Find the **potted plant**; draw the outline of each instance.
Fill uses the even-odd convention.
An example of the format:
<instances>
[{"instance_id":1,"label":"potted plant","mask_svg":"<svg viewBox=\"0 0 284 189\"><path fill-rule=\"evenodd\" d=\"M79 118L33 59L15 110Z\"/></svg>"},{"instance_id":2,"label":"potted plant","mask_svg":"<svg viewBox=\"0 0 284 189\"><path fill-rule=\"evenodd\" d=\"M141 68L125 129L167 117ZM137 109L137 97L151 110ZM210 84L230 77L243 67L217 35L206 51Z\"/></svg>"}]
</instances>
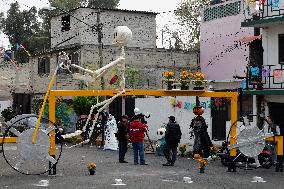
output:
<instances>
[{"instance_id":1,"label":"potted plant","mask_svg":"<svg viewBox=\"0 0 284 189\"><path fill-rule=\"evenodd\" d=\"M187 84L187 80L190 78L190 73L184 69L184 71L183 69L180 75L180 82L181 84L180 89L183 90L188 90L189 88Z\"/></svg>"},{"instance_id":2,"label":"potted plant","mask_svg":"<svg viewBox=\"0 0 284 189\"><path fill-rule=\"evenodd\" d=\"M205 75L200 72L195 72L197 73L193 74L194 82L193 82L195 86L193 89L196 90L202 90L205 88L202 86L204 82Z\"/></svg>"},{"instance_id":3,"label":"potted plant","mask_svg":"<svg viewBox=\"0 0 284 189\"><path fill-rule=\"evenodd\" d=\"M181 157L185 157L186 148L186 144L181 145L179 148L180 153L181 151Z\"/></svg>"},{"instance_id":4,"label":"potted plant","mask_svg":"<svg viewBox=\"0 0 284 189\"><path fill-rule=\"evenodd\" d=\"M170 90L174 87L172 85L174 81L174 72L172 72L166 71L166 73L165 71L163 75L167 81L167 89Z\"/></svg>"},{"instance_id":5,"label":"potted plant","mask_svg":"<svg viewBox=\"0 0 284 189\"><path fill-rule=\"evenodd\" d=\"M200 173L204 173L205 168L208 163L207 160L201 159L203 158L199 155L201 154L194 154L194 159L199 162L199 169Z\"/></svg>"},{"instance_id":6,"label":"potted plant","mask_svg":"<svg viewBox=\"0 0 284 189\"><path fill-rule=\"evenodd\" d=\"M87 164L87 167L90 173L90 175L94 175L96 171L96 163L95 162L91 162Z\"/></svg>"}]
</instances>

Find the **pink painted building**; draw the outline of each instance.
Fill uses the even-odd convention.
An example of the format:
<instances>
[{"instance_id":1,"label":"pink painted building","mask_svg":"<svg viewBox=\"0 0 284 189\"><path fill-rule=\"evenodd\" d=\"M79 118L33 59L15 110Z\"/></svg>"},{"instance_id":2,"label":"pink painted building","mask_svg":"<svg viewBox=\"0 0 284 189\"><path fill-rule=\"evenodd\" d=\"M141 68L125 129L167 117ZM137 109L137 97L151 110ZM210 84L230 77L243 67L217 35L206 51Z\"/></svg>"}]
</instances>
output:
<instances>
[{"instance_id":1,"label":"pink painted building","mask_svg":"<svg viewBox=\"0 0 284 189\"><path fill-rule=\"evenodd\" d=\"M242 1L238 0L231 0L220 4L212 5L204 10L202 18L201 29L200 54L200 61L201 71L206 75L206 79L211 80L230 80L236 75L245 77L246 66L249 60L249 46L241 45L238 41L245 36L249 36L254 35L254 27L245 28L241 27L241 23L244 19Z\"/></svg>"}]
</instances>

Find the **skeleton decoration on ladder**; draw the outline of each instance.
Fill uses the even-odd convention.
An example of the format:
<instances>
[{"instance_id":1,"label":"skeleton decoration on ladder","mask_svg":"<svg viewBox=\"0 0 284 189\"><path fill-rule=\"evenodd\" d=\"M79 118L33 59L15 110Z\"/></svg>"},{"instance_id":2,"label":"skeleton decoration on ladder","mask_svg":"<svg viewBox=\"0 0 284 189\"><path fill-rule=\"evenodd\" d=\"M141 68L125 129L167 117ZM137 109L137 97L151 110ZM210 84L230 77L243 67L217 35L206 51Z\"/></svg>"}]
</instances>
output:
<instances>
[{"instance_id":1,"label":"skeleton decoration on ladder","mask_svg":"<svg viewBox=\"0 0 284 189\"><path fill-rule=\"evenodd\" d=\"M91 120L93 112L96 108L100 107L97 112L89 133L89 139L90 138L93 131L98 118L100 112L101 112L107 107L118 97L122 95L125 91L125 51L124 47L129 43L132 37L132 32L128 27L124 26L118 26L115 30L113 44L119 46L121 49L120 57L119 57L114 61L95 71L93 71L71 63L67 54L63 52L59 57L59 63L62 69L66 69L70 71L70 68L73 67L79 69L87 74L83 75L78 73L73 73L73 78L86 81L92 81L98 79L107 73L111 67L118 66L120 69L120 74L121 78L120 85L120 89L121 91L111 98L92 106L86 122L82 130L69 134L63 136L63 138L68 138L76 136L82 133L82 132L86 132L87 126ZM90 142L88 139L83 142Z\"/></svg>"},{"instance_id":2,"label":"skeleton decoration on ladder","mask_svg":"<svg viewBox=\"0 0 284 189\"><path fill-rule=\"evenodd\" d=\"M125 93L125 56L124 47L128 44L132 37L132 32L127 26L118 26L115 30L113 44L117 45L121 50L120 56L114 61L95 71L92 71L71 63L67 54L65 53L60 53L58 64L53 73L46 92L44 98L39 114L39 116L35 115L20 115L14 118L7 124L8 126L4 134L2 146L3 155L7 163L15 170L24 174L42 174L48 172L51 174L51 170L53 170L53 174L56 174L56 169L53 169L56 165L61 155L62 147L62 139L69 138L80 135L85 131L94 109L100 107L97 112L93 121L91 130L93 129L99 114L101 112L107 107L119 96ZM59 69L66 69L70 71L71 67L77 68L85 72L85 75L73 74L74 79L88 80L89 79L95 80L101 77L114 66L119 66L120 74L121 75L120 90L116 95L111 98L92 106L88 119L82 130L78 130L71 134L61 135L60 131L56 125L43 117L44 110L57 74ZM86 143L90 140L87 139L81 143ZM90 131L88 138L90 138L91 133ZM12 143L7 143L4 141L9 141ZM55 141L57 141L57 145L55 147Z\"/></svg>"}]
</instances>

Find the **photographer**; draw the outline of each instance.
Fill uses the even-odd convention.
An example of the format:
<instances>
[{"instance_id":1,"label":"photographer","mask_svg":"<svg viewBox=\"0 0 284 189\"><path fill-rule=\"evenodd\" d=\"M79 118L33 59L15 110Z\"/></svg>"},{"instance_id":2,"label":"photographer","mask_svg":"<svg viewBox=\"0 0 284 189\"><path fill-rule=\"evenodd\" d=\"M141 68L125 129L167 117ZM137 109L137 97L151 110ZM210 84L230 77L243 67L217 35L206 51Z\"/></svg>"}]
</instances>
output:
<instances>
[{"instance_id":1,"label":"photographer","mask_svg":"<svg viewBox=\"0 0 284 189\"><path fill-rule=\"evenodd\" d=\"M135 115L132 119L132 120L129 126L129 135L130 139L129 139L132 144L133 148L134 158L134 164L137 165L138 165L138 153L140 157L140 164L143 165L147 165L149 164L145 163L144 154L144 133L148 128L148 126L147 125L142 123L141 120L141 116Z\"/></svg>"}]
</instances>

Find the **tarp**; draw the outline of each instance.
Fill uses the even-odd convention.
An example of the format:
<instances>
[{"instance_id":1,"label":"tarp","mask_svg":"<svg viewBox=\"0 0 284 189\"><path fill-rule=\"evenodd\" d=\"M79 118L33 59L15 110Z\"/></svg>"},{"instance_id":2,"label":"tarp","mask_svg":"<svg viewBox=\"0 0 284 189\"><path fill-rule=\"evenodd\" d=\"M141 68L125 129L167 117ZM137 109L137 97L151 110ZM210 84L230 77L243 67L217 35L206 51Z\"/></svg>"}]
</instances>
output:
<instances>
[{"instance_id":1,"label":"tarp","mask_svg":"<svg viewBox=\"0 0 284 189\"><path fill-rule=\"evenodd\" d=\"M255 40L259 40L263 37L260 35L256 36L245 36L238 40L239 41L243 43L249 43Z\"/></svg>"}]
</instances>

